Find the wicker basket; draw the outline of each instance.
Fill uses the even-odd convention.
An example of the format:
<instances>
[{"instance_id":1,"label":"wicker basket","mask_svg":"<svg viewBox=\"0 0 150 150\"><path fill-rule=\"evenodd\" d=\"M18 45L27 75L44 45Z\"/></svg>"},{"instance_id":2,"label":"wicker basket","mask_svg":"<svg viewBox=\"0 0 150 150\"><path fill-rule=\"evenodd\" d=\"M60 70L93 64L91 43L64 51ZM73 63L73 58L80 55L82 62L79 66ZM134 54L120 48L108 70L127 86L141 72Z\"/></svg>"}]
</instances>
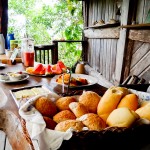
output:
<instances>
[{"instance_id":1,"label":"wicker basket","mask_svg":"<svg viewBox=\"0 0 150 150\"><path fill-rule=\"evenodd\" d=\"M117 150L148 150L148 145L150 150L150 142L149 138L150 134L150 125L143 124L145 125L142 125L130 128L124 128L114 127L108 128L104 130L100 131L88 131L74 132L72 137L71 139L67 141L63 141L63 142L59 150L94 150L98 148L100 150L108 150L112 149Z\"/></svg>"}]
</instances>

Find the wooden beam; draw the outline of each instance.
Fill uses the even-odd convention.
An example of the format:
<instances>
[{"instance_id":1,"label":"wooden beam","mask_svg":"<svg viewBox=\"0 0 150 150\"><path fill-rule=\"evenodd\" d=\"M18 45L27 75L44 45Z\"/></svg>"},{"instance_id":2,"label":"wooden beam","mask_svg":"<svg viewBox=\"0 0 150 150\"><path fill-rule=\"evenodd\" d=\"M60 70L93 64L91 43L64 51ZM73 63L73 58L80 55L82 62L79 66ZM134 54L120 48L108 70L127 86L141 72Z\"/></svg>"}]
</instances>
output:
<instances>
[{"instance_id":1,"label":"wooden beam","mask_svg":"<svg viewBox=\"0 0 150 150\"><path fill-rule=\"evenodd\" d=\"M126 53L125 62L125 66L123 76L123 80L122 78L123 82L128 76L130 72L130 68L132 55L131 55L133 50L134 42L133 40L129 40L127 49Z\"/></svg>"},{"instance_id":2,"label":"wooden beam","mask_svg":"<svg viewBox=\"0 0 150 150\"><path fill-rule=\"evenodd\" d=\"M96 29L88 29L84 30L84 35L86 38L97 39L103 38L114 39L118 39L119 37L120 32L120 28L118 27L113 27L115 28L110 28Z\"/></svg>"},{"instance_id":3,"label":"wooden beam","mask_svg":"<svg viewBox=\"0 0 150 150\"><path fill-rule=\"evenodd\" d=\"M146 42L150 43L150 30L130 30L129 35L129 39L139 41Z\"/></svg>"},{"instance_id":4,"label":"wooden beam","mask_svg":"<svg viewBox=\"0 0 150 150\"><path fill-rule=\"evenodd\" d=\"M0 0L2 5L2 16L1 20L2 18L1 22L2 20L1 25L1 31L0 32L2 32L4 36L5 40L6 39L8 24L8 0Z\"/></svg>"},{"instance_id":5,"label":"wooden beam","mask_svg":"<svg viewBox=\"0 0 150 150\"><path fill-rule=\"evenodd\" d=\"M127 41L128 33L127 29L124 28L120 30L120 37L118 41L117 49L116 64L114 79L114 83L116 84L120 84L123 76L122 76L124 68L124 61L125 53L127 46ZM130 22L131 18L129 11L134 8L131 8L131 0L123 0L122 5L122 11L121 20L121 24L126 25Z\"/></svg>"}]
</instances>

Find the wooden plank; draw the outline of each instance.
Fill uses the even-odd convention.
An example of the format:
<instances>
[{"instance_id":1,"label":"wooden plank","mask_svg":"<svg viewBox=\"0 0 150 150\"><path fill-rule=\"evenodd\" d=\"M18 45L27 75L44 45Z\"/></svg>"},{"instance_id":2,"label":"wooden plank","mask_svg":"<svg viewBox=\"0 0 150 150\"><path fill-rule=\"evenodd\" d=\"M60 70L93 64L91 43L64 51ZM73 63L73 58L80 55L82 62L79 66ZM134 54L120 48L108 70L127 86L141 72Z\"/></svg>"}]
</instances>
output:
<instances>
[{"instance_id":1,"label":"wooden plank","mask_svg":"<svg viewBox=\"0 0 150 150\"><path fill-rule=\"evenodd\" d=\"M126 54L125 61L125 67L123 75L123 80L122 78L123 82L128 76L130 72L130 67L132 55L131 56L132 53L134 42L135 41L129 40L127 50L125 56Z\"/></svg>"},{"instance_id":2,"label":"wooden plank","mask_svg":"<svg viewBox=\"0 0 150 150\"><path fill-rule=\"evenodd\" d=\"M150 51L135 65L130 71L130 74L135 75L139 76L137 75L141 74L141 71L142 73L144 69L145 70L149 65L150 67Z\"/></svg>"},{"instance_id":3,"label":"wooden plank","mask_svg":"<svg viewBox=\"0 0 150 150\"><path fill-rule=\"evenodd\" d=\"M134 44L132 54L133 54L142 46L143 42L138 41L134 41Z\"/></svg>"},{"instance_id":4,"label":"wooden plank","mask_svg":"<svg viewBox=\"0 0 150 150\"><path fill-rule=\"evenodd\" d=\"M116 63L115 74L114 78L115 84L119 84L121 82L121 78L123 70L124 57L125 51L127 44L127 34L128 34L126 29L121 29L120 33L120 37L118 42L117 49ZM129 6L130 0L123 0L122 6L121 19L121 24L126 25L127 25L128 21L129 10Z\"/></svg>"},{"instance_id":5,"label":"wooden plank","mask_svg":"<svg viewBox=\"0 0 150 150\"><path fill-rule=\"evenodd\" d=\"M143 18L143 22L146 23L146 18L150 9L150 0L145 0L144 10L142 18ZM149 23L150 23L150 22L149 21Z\"/></svg>"},{"instance_id":6,"label":"wooden plank","mask_svg":"<svg viewBox=\"0 0 150 150\"><path fill-rule=\"evenodd\" d=\"M132 59L130 68L132 69L139 61L141 59L145 56L143 55L147 55L145 54L148 53L150 50L150 44L149 43L145 43L132 55Z\"/></svg>"},{"instance_id":7,"label":"wooden plank","mask_svg":"<svg viewBox=\"0 0 150 150\"><path fill-rule=\"evenodd\" d=\"M129 35L129 39L135 40L138 41L146 42L150 43L150 30L130 30Z\"/></svg>"},{"instance_id":8,"label":"wooden plank","mask_svg":"<svg viewBox=\"0 0 150 150\"><path fill-rule=\"evenodd\" d=\"M150 27L150 23L146 23L148 24L142 24L128 25L123 25L119 27L123 28L136 29L149 29Z\"/></svg>"},{"instance_id":9,"label":"wooden plank","mask_svg":"<svg viewBox=\"0 0 150 150\"><path fill-rule=\"evenodd\" d=\"M136 21L138 24L143 23L143 18L140 16L143 16L143 12L145 0L138 0L137 13L136 17Z\"/></svg>"},{"instance_id":10,"label":"wooden plank","mask_svg":"<svg viewBox=\"0 0 150 150\"><path fill-rule=\"evenodd\" d=\"M96 39L99 38L97 39L103 38L114 39L118 39L119 38L120 28L118 27L114 27L112 28L98 29L88 29L84 30L84 34L86 38L91 38Z\"/></svg>"},{"instance_id":11,"label":"wooden plank","mask_svg":"<svg viewBox=\"0 0 150 150\"><path fill-rule=\"evenodd\" d=\"M3 131L0 130L0 150L4 150L5 145L5 141L6 135Z\"/></svg>"}]
</instances>

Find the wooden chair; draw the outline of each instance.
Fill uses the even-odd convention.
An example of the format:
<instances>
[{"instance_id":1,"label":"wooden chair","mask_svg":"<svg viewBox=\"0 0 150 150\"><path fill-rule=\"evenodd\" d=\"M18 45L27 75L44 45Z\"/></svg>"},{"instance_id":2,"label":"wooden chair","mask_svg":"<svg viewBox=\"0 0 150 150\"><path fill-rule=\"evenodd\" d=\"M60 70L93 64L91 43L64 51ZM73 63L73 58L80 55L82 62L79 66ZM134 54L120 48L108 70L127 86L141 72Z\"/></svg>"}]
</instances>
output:
<instances>
[{"instance_id":1,"label":"wooden chair","mask_svg":"<svg viewBox=\"0 0 150 150\"><path fill-rule=\"evenodd\" d=\"M55 44L50 44L52 45L42 45L34 46L35 54L35 61L38 62L45 64L50 64L48 63L52 64L56 64L58 60L58 52L56 48Z\"/></svg>"},{"instance_id":2,"label":"wooden chair","mask_svg":"<svg viewBox=\"0 0 150 150\"><path fill-rule=\"evenodd\" d=\"M82 47L82 52L81 56L82 54L82 59L83 61L87 61L87 50L88 42L85 38L85 40L53 40L53 43L55 46L57 54L58 54L58 44L61 43L81 43Z\"/></svg>"}]
</instances>

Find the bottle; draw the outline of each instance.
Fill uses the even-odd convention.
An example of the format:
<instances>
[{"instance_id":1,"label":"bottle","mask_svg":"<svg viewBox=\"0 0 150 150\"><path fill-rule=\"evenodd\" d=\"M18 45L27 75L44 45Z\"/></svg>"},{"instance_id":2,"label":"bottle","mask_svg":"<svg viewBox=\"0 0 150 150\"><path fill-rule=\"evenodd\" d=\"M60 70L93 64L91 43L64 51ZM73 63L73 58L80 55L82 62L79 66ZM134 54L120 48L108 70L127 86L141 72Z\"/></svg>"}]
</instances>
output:
<instances>
[{"instance_id":1,"label":"bottle","mask_svg":"<svg viewBox=\"0 0 150 150\"><path fill-rule=\"evenodd\" d=\"M15 40L14 35L14 33L10 33L12 34L7 34L6 46L7 47L5 48L10 50L10 40Z\"/></svg>"},{"instance_id":2,"label":"bottle","mask_svg":"<svg viewBox=\"0 0 150 150\"><path fill-rule=\"evenodd\" d=\"M3 34L0 34L0 54L4 54L5 52L5 40Z\"/></svg>"}]
</instances>

